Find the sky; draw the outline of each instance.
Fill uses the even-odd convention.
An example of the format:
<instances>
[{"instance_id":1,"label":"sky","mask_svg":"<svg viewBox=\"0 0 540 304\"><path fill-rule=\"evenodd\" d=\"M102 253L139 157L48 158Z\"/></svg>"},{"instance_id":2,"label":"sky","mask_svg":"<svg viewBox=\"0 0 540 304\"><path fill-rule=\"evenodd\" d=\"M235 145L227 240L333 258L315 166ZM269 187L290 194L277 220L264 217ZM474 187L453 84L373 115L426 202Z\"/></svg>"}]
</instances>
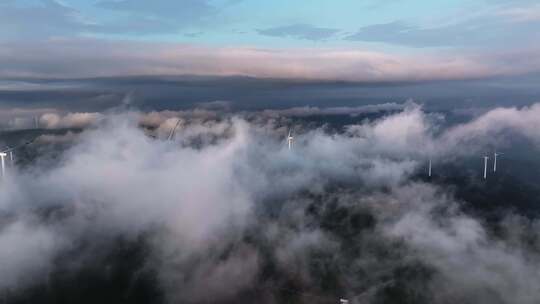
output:
<instances>
[{"instance_id":1,"label":"sky","mask_svg":"<svg viewBox=\"0 0 540 304\"><path fill-rule=\"evenodd\" d=\"M333 304L342 296L356 303L408 303L537 303L540 296L539 174L540 118L540 5L537 0L432 0L428 1L386 0L0 0L0 147L18 147L0 184L0 292L7 303L105 302L192 303L246 303L251 302L278 303L284 288L331 296ZM483 154L504 153L487 179L482 179ZM295 138L291 150L284 140L289 133ZM433 179L426 175L428 163L433 163ZM265 286L280 288L269 292Z\"/></svg>"},{"instance_id":2,"label":"sky","mask_svg":"<svg viewBox=\"0 0 540 304\"><path fill-rule=\"evenodd\" d=\"M540 71L540 36L540 3L527 0L426 1L414 0L347 0L335 1L321 0L299 1L209 0L0 0L0 77L86 77L140 75L244 75L256 77L367 81L422 81L426 80L483 78L498 76L533 74Z\"/></svg>"}]
</instances>

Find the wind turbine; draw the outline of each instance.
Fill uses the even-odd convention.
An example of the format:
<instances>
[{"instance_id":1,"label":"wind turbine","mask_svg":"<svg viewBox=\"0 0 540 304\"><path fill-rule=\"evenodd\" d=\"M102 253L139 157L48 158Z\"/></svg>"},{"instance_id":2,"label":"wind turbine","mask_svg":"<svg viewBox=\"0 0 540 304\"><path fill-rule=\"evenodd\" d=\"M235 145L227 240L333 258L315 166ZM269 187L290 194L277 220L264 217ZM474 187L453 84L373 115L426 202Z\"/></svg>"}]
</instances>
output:
<instances>
[{"instance_id":1,"label":"wind turbine","mask_svg":"<svg viewBox=\"0 0 540 304\"><path fill-rule=\"evenodd\" d=\"M496 172L497 168L497 158L498 156L503 154L504 153L500 153L494 152L494 163L493 172Z\"/></svg>"},{"instance_id":2,"label":"wind turbine","mask_svg":"<svg viewBox=\"0 0 540 304\"><path fill-rule=\"evenodd\" d=\"M292 149L294 137L292 135L290 129L289 132L287 139L288 145L288 149L290 150Z\"/></svg>"},{"instance_id":3,"label":"wind turbine","mask_svg":"<svg viewBox=\"0 0 540 304\"><path fill-rule=\"evenodd\" d=\"M0 156L1 160L0 159L1 164L1 168L2 178L5 178L5 158L7 155L8 154L4 152L0 152Z\"/></svg>"},{"instance_id":4,"label":"wind turbine","mask_svg":"<svg viewBox=\"0 0 540 304\"><path fill-rule=\"evenodd\" d=\"M487 179L487 165L489 157L489 156L486 155L482 158L484 158L484 176L483 174L484 179Z\"/></svg>"},{"instance_id":5,"label":"wind turbine","mask_svg":"<svg viewBox=\"0 0 540 304\"><path fill-rule=\"evenodd\" d=\"M179 125L181 121L181 119L178 119L174 127L169 134L168 139L169 141L174 139L173 138L175 133L175 132Z\"/></svg>"},{"instance_id":6,"label":"wind turbine","mask_svg":"<svg viewBox=\"0 0 540 304\"><path fill-rule=\"evenodd\" d=\"M7 149L3 151L0 152L5 153L9 156L9 157L10 163L9 161L10 166L13 166L14 164L14 156L13 151L16 149L14 148L7 147Z\"/></svg>"},{"instance_id":7,"label":"wind turbine","mask_svg":"<svg viewBox=\"0 0 540 304\"><path fill-rule=\"evenodd\" d=\"M13 151L14 151L25 146L32 144L35 139L26 142L18 146L12 147L0 152L0 163L1 169L0 167L1 177L4 178L6 173L5 168L5 160L9 153L10 163L13 167L14 165L14 156Z\"/></svg>"}]
</instances>

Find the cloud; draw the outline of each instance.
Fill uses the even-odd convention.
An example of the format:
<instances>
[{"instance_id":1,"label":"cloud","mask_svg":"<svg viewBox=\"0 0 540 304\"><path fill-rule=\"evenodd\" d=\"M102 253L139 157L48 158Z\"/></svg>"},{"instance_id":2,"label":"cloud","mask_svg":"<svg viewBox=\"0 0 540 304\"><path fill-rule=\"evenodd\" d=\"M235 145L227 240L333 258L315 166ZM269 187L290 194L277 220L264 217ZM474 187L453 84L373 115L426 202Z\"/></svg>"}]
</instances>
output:
<instances>
[{"instance_id":1,"label":"cloud","mask_svg":"<svg viewBox=\"0 0 540 304\"><path fill-rule=\"evenodd\" d=\"M0 264L0 271L11 279L7 280L0 280L0 290L16 290L22 286L35 283L45 279L52 269L53 265L53 261L57 248L64 245L58 235L47 227L31 221L21 220L11 223L3 224L0 236L0 257L2 261Z\"/></svg>"},{"instance_id":2,"label":"cloud","mask_svg":"<svg viewBox=\"0 0 540 304\"><path fill-rule=\"evenodd\" d=\"M36 127L36 119L40 116L44 114L51 113L56 113L55 109L51 108L33 108L29 109L13 107L0 109L0 118L3 122L2 127L9 129L30 129Z\"/></svg>"},{"instance_id":3,"label":"cloud","mask_svg":"<svg viewBox=\"0 0 540 304\"><path fill-rule=\"evenodd\" d=\"M394 151L398 153L415 157L438 157L442 160L447 159L454 159L454 156L465 157L472 155L478 155L497 147L507 146L511 140L517 137L522 137L536 145L540 145L540 138L537 130L539 126L536 118L540 115L540 105L536 104L520 108L513 107L507 108L497 108L487 111L468 122L460 124L441 130L437 127L438 123L444 121L444 117L434 114L426 114L419 106L411 103L401 112L366 125L352 125L347 127L346 132L364 139L370 143L367 149L375 152L393 155Z\"/></svg>"},{"instance_id":4,"label":"cloud","mask_svg":"<svg viewBox=\"0 0 540 304\"><path fill-rule=\"evenodd\" d=\"M165 256L159 259L165 269L170 269L177 263L187 263L192 257L206 251L214 242L222 242L215 238L218 231L235 231L245 226L246 213L250 213L249 194L234 181L235 158L242 153L244 127L242 122L235 123L236 137L215 147L207 147L202 153L189 149L178 151L170 150L169 156L147 163L144 159L155 152L153 142L126 120L121 119L108 129L101 129L89 133L80 140L91 144L77 145L66 160L66 166L61 166L37 179L30 178L33 189L26 194L18 193L16 181L10 187L14 192L2 192L0 202L2 211L19 199L30 198L40 190L53 185L62 185L75 191L46 191L37 206L21 204L15 209L23 210L40 206L47 209L53 206L71 206L79 210L61 221L73 228L66 230L49 226L63 237L73 240L84 238L80 233L95 235L117 233L135 236L163 220L164 212L168 213L163 233L155 238L165 237L170 233L167 244L163 246L156 240L155 254L167 253L167 245L176 252L178 248L182 248L182 255ZM214 261L207 259L207 266L199 265L199 274L187 281L205 292L211 291L211 278L216 278L215 287L227 293L235 291L221 286L220 280L239 271L245 275L246 259L238 257L225 263L217 256ZM145 177L136 172L147 166L163 161L176 163L178 167L172 171L163 166ZM30 250L25 258L47 269L53 265L43 259L48 256L37 250ZM161 188L163 194L158 205L150 206L144 189L149 186ZM194 177L193 172L201 174L191 185L185 184L178 188L175 181L178 177L176 173L179 168L188 175ZM6 244L2 246L3 250L23 250L23 244ZM102 202L107 202L105 207L91 193L103 190ZM177 277L162 273L165 286L171 280L176 282ZM15 276L2 281L2 286L12 284L19 278ZM133 185L138 183L141 191L136 194L131 190L124 192ZM67 249L59 244L49 251L56 252ZM192 167L179 163L180 159L191 162ZM160 179L167 176L173 183L166 184ZM238 277L234 284L240 284L240 279L251 281L246 277ZM17 270L26 272L25 268L17 263ZM242 260L244 268L237 269L233 264L239 265ZM159 144L160 149L169 150L165 145ZM138 149L139 153L131 154L131 149ZM113 174L102 180L102 174ZM8 230L3 229L2 236L7 236ZM105 134L111 131L115 134L111 137ZM189 296L194 292L195 287L191 287ZM199 177L206 181L200 184ZM98 218L91 216L95 211ZM224 195L229 198L222 202ZM31 240L30 233L25 239ZM101 162L103 166L94 166ZM213 190L203 189L209 186ZM120 182L108 183L113 180ZM219 172L213 171L219 167Z\"/></svg>"},{"instance_id":5,"label":"cloud","mask_svg":"<svg viewBox=\"0 0 540 304\"><path fill-rule=\"evenodd\" d=\"M409 25L403 22L398 21L388 23L371 25L360 28L359 30L344 39L354 41L360 41L379 42L417 47L463 46L474 44L485 44L485 29L479 29L474 28L473 31L467 30L467 26L455 25L445 26L441 27L425 28Z\"/></svg>"},{"instance_id":6,"label":"cloud","mask_svg":"<svg viewBox=\"0 0 540 304\"><path fill-rule=\"evenodd\" d=\"M113 18L103 18L103 15L87 15L83 12L54 0L39 0L35 2L19 4L11 1L0 4L0 18L2 22L2 28L0 28L0 36L13 40L18 40L22 37L44 39L55 37L74 37L90 34L135 34L178 33L181 29L196 26L202 26L212 23L218 22L218 8L206 1L185 0L181 1L170 1L166 0L150 2L133 0L115 1L103 1L96 3L96 8L115 12Z\"/></svg>"},{"instance_id":7,"label":"cloud","mask_svg":"<svg viewBox=\"0 0 540 304\"><path fill-rule=\"evenodd\" d=\"M275 116L284 115L282 116L305 117L310 116L333 115L344 115L357 116L362 114L403 110L405 106L404 104L392 103L386 103L382 104L353 107L332 107L322 108L308 106L291 108L280 110L265 110L264 114Z\"/></svg>"},{"instance_id":8,"label":"cloud","mask_svg":"<svg viewBox=\"0 0 540 304\"><path fill-rule=\"evenodd\" d=\"M77 261L64 266L66 254L77 260L91 259L81 265L101 264L97 258L118 246L118 238L134 241L143 240L147 248L143 268L153 270L168 300L174 302L242 302L245 292L269 302L278 302L285 288L333 298L338 294L375 304L403 284L414 294L420 294L430 299L429 303L447 303L455 298L463 302L491 303L496 299L503 303L532 303L540 296L535 286L539 254L519 239L536 240L535 235L512 222L504 222L508 236L499 237L490 234L483 221L461 211L452 191L444 185L427 184L415 176L425 160L424 148L437 141L457 142L446 138L467 138L472 131L502 128L525 135L539 105L521 109L496 109L448 130L437 130L438 115L426 113L416 104L408 103L403 110L352 126L340 133L328 133L322 128L297 132L294 150L288 150L284 141L285 130L273 117L247 121L239 113L215 117L215 112L169 112L108 114L94 127L82 132L75 143L59 155L60 159L54 166L42 167L37 163L22 171L10 170L10 178L0 185L0 268L11 274L0 278L0 287L22 290L56 276L57 267L68 272L81 268ZM158 133L178 118L183 119L175 141L166 141L148 137L140 125L153 126ZM473 151L477 141L463 140L455 149ZM73 115L65 121L79 122L88 115ZM402 278L407 269L418 277ZM482 137L487 133L480 131L473 136ZM62 116L50 121L62 121Z\"/></svg>"},{"instance_id":9,"label":"cloud","mask_svg":"<svg viewBox=\"0 0 540 304\"><path fill-rule=\"evenodd\" d=\"M408 82L453 79L466 79L531 73L540 70L540 59L533 50L525 52L494 52L489 56L480 54L414 55L395 55L386 53L338 49L291 49L217 48L175 44L151 44L135 42L116 42L100 40L74 40L57 39L47 41L0 44L0 62L2 66L0 77L8 78L19 77L83 77L149 75L240 75L256 77L319 80L340 80L374 82L404 81ZM43 50L37 54L33 50L37 48Z\"/></svg>"},{"instance_id":10,"label":"cloud","mask_svg":"<svg viewBox=\"0 0 540 304\"><path fill-rule=\"evenodd\" d=\"M390 103L352 107L302 107L277 110L245 111L236 114L226 107L213 109L200 108L182 111L155 111L137 114L138 125L154 133L159 138L167 138L175 125L183 135L177 139L189 146L195 141L201 141L200 136L205 135L204 145L214 143L216 139L230 137L232 133L229 121L221 121L221 117L237 116L247 120L256 125L261 125L286 134L290 128L285 126L294 123L290 118L299 117L342 115L360 116L368 114L383 114L379 118L359 124L347 125L343 131L345 135L353 137L356 145L362 148L364 152L374 156L381 154L391 156L405 155L415 158L423 158L429 156L453 159L452 155L465 156L481 153L485 149L496 145L505 146L518 135L535 144L540 144L540 137L536 131L539 127L536 117L540 114L540 106L536 103L530 106L487 109L472 117L470 121L444 128L445 118L443 114L425 112L421 105L410 100L403 103ZM99 113L69 113L64 115L56 114L44 114L41 119L42 126L49 128L82 128L99 125L107 116ZM298 125L295 132L318 138L319 130L313 132ZM327 137L321 137L321 141L327 141Z\"/></svg>"},{"instance_id":11,"label":"cloud","mask_svg":"<svg viewBox=\"0 0 540 304\"><path fill-rule=\"evenodd\" d=\"M442 137L441 149L445 150L451 147L476 147L476 152L490 146L503 145L507 145L510 138L514 136L521 136L536 144L540 144L540 134L537 132L540 125L537 118L540 113L540 104L534 104L529 107L517 108L497 108L489 111L473 120L469 123L456 126L446 131ZM459 153L459 151L454 152Z\"/></svg>"},{"instance_id":12,"label":"cloud","mask_svg":"<svg viewBox=\"0 0 540 304\"><path fill-rule=\"evenodd\" d=\"M70 128L85 128L89 126L94 125L100 121L103 117L103 115L99 113L70 113L63 115L58 114L54 113L47 113L42 115L39 119L39 126L47 129Z\"/></svg>"},{"instance_id":13,"label":"cloud","mask_svg":"<svg viewBox=\"0 0 540 304\"><path fill-rule=\"evenodd\" d=\"M496 14L504 18L510 19L511 21L518 22L533 22L540 21L540 5L536 4L525 6L511 6L513 7L504 6L498 10L497 10Z\"/></svg>"},{"instance_id":14,"label":"cloud","mask_svg":"<svg viewBox=\"0 0 540 304\"><path fill-rule=\"evenodd\" d=\"M71 143L75 141L78 137L78 134L68 131L67 133L63 134L56 135L54 134L46 134L38 136L35 140L38 144L58 144Z\"/></svg>"},{"instance_id":15,"label":"cloud","mask_svg":"<svg viewBox=\"0 0 540 304\"><path fill-rule=\"evenodd\" d=\"M9 1L0 3L0 20L2 20L2 26L0 29L0 36L6 37L10 39L17 39L23 37L40 38L68 34L75 34L84 29L84 22L81 21L81 17L78 11L62 4L54 0L43 0L37 1L36 5L25 6Z\"/></svg>"},{"instance_id":16,"label":"cloud","mask_svg":"<svg viewBox=\"0 0 540 304\"><path fill-rule=\"evenodd\" d=\"M223 10L235 4L240 1L226 1L220 2L204 0L182 0L178 1L170 0L160 0L151 2L140 0L105 0L96 2L95 7L111 12L115 13L115 20L103 22L87 27L88 32L107 34L128 34L149 35L186 32L182 34L186 37L192 38L200 36L204 33L201 29L206 30L212 27L218 27L230 21L221 14Z\"/></svg>"},{"instance_id":17,"label":"cloud","mask_svg":"<svg viewBox=\"0 0 540 304\"><path fill-rule=\"evenodd\" d=\"M190 38L194 38L199 37L205 34L203 33L205 32L191 32L189 33L185 33L184 36Z\"/></svg>"},{"instance_id":18,"label":"cloud","mask_svg":"<svg viewBox=\"0 0 540 304\"><path fill-rule=\"evenodd\" d=\"M96 6L111 10L123 11L156 18L167 18L177 20L180 22L191 22L196 21L201 18L210 16L216 13L217 9L207 1L189 0L174 1L170 0L159 0L151 2L140 0L121 0L119 1L103 1L97 2Z\"/></svg>"},{"instance_id":19,"label":"cloud","mask_svg":"<svg viewBox=\"0 0 540 304\"><path fill-rule=\"evenodd\" d=\"M417 253L419 258L435 268L437 272L428 287L433 290L432 302L439 303L451 299L459 301L473 300L478 303L491 303L495 301L502 303L534 303L539 294L534 282L538 274L535 270L539 262L537 255L530 256L525 244L519 243L511 245L505 240L493 239L483 225L477 220L458 211L451 198L436 193L429 185L416 185L411 188L406 187L397 191L406 198L400 201L410 201L403 206L404 214L395 222L387 227L385 233L403 240ZM439 215L432 215L436 208L447 209ZM520 231L515 227L505 227L511 233Z\"/></svg>"},{"instance_id":20,"label":"cloud","mask_svg":"<svg viewBox=\"0 0 540 304\"><path fill-rule=\"evenodd\" d=\"M538 21L531 17L531 11L527 10L529 17L519 12L523 10L514 8L502 11L503 13L487 13L467 19L447 24L427 26L401 21L369 25L361 28L352 34L345 37L344 40L357 41L378 42L415 47L476 47L483 48L491 46L504 47L510 42L514 45L521 45L537 37L537 32L531 29L538 27ZM522 15L520 22L515 22L519 15ZM500 17L506 15L504 19Z\"/></svg>"},{"instance_id":21,"label":"cloud","mask_svg":"<svg viewBox=\"0 0 540 304\"><path fill-rule=\"evenodd\" d=\"M287 37L291 38L309 40L316 41L325 40L334 37L339 31L338 29L318 27L306 24L294 24L292 25L282 26L264 29L258 29L257 32L261 35L276 37Z\"/></svg>"}]
</instances>

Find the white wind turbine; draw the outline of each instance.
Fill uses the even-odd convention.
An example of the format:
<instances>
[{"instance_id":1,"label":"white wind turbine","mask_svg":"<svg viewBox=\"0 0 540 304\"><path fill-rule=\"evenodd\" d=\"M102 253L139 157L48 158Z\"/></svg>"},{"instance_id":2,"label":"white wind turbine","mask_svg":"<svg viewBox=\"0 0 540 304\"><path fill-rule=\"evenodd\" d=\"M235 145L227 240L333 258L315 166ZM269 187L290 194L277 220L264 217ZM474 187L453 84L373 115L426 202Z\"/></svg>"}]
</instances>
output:
<instances>
[{"instance_id":1,"label":"white wind turbine","mask_svg":"<svg viewBox=\"0 0 540 304\"><path fill-rule=\"evenodd\" d=\"M6 174L6 168L5 170L6 164L6 159L8 156L9 154L10 162L10 166L12 166L14 165L13 160L14 162L13 152L14 148L11 148L7 147L9 148L5 150L0 152L1 177L4 178L5 178Z\"/></svg>"},{"instance_id":2,"label":"white wind turbine","mask_svg":"<svg viewBox=\"0 0 540 304\"><path fill-rule=\"evenodd\" d=\"M174 135L176 131L176 130L180 124L181 123L181 119L178 119L174 127L170 132L168 138L169 142L171 140L173 140Z\"/></svg>"},{"instance_id":3,"label":"white wind turbine","mask_svg":"<svg viewBox=\"0 0 540 304\"><path fill-rule=\"evenodd\" d=\"M6 178L5 177L5 157L7 157L7 153L5 152L0 152L1 171L2 179Z\"/></svg>"},{"instance_id":4,"label":"white wind turbine","mask_svg":"<svg viewBox=\"0 0 540 304\"><path fill-rule=\"evenodd\" d=\"M433 155L435 155L435 151L436 151L432 143L429 143L427 147L428 165L428 177L432 177L432 169Z\"/></svg>"},{"instance_id":5,"label":"white wind turbine","mask_svg":"<svg viewBox=\"0 0 540 304\"><path fill-rule=\"evenodd\" d=\"M487 167L489 156L486 155L483 157L484 161L484 173L483 178L486 179L487 179Z\"/></svg>"},{"instance_id":6,"label":"white wind turbine","mask_svg":"<svg viewBox=\"0 0 540 304\"><path fill-rule=\"evenodd\" d=\"M14 155L13 151L14 151L22 147L32 144L34 140L31 140L27 142L18 146L9 148L3 151L0 151L0 164L1 168L0 169L1 174L1 178L5 178L6 174L6 168L5 170L6 164L6 158L9 154L10 164L13 168L15 164L14 161Z\"/></svg>"},{"instance_id":7,"label":"white wind turbine","mask_svg":"<svg viewBox=\"0 0 540 304\"><path fill-rule=\"evenodd\" d=\"M502 153L497 153L495 150L494 155L494 163L493 172L496 172L497 168L497 158L498 156L504 154Z\"/></svg>"},{"instance_id":8,"label":"white wind turbine","mask_svg":"<svg viewBox=\"0 0 540 304\"><path fill-rule=\"evenodd\" d=\"M293 145L294 137L292 135L290 129L289 132L287 139L288 145L288 149L291 150Z\"/></svg>"}]
</instances>

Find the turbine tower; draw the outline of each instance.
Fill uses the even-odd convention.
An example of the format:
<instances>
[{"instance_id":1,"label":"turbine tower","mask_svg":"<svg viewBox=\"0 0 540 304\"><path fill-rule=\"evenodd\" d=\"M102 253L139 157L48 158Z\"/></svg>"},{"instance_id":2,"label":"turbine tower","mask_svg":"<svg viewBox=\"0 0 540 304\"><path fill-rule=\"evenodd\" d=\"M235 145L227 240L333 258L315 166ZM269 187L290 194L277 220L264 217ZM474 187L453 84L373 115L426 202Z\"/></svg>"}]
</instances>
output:
<instances>
[{"instance_id":1,"label":"turbine tower","mask_svg":"<svg viewBox=\"0 0 540 304\"><path fill-rule=\"evenodd\" d=\"M428 176L431 177L432 175L432 160L430 157L429 161L428 170Z\"/></svg>"},{"instance_id":2,"label":"turbine tower","mask_svg":"<svg viewBox=\"0 0 540 304\"><path fill-rule=\"evenodd\" d=\"M175 134L175 132L179 125L181 121L181 119L178 119L174 127L169 134L168 138L169 142L171 139L172 141Z\"/></svg>"},{"instance_id":3,"label":"turbine tower","mask_svg":"<svg viewBox=\"0 0 540 304\"><path fill-rule=\"evenodd\" d=\"M3 180L5 177L5 158L7 155L8 154L4 152L0 152L0 156L1 160L0 159L1 165L1 173Z\"/></svg>"},{"instance_id":4,"label":"turbine tower","mask_svg":"<svg viewBox=\"0 0 540 304\"><path fill-rule=\"evenodd\" d=\"M13 150L14 151L18 149L29 145L32 144L35 139L34 139L21 144L21 145L9 148L9 146L6 150L0 151L0 163L1 169L0 167L1 178L5 178L6 174L6 168L5 170L6 164L6 158L9 154L10 164L10 166L15 167L14 156Z\"/></svg>"},{"instance_id":5,"label":"turbine tower","mask_svg":"<svg viewBox=\"0 0 540 304\"><path fill-rule=\"evenodd\" d=\"M498 156L503 154L504 153L500 153L494 152L494 161L493 172L496 172L497 168L497 158Z\"/></svg>"},{"instance_id":6,"label":"turbine tower","mask_svg":"<svg viewBox=\"0 0 540 304\"><path fill-rule=\"evenodd\" d=\"M487 156L482 157L484 158L484 173L483 178L486 179L487 179L487 167L489 156L485 155Z\"/></svg>"},{"instance_id":7,"label":"turbine tower","mask_svg":"<svg viewBox=\"0 0 540 304\"><path fill-rule=\"evenodd\" d=\"M294 137L292 135L290 130L287 138L288 145L288 149L290 150L292 149Z\"/></svg>"}]
</instances>

